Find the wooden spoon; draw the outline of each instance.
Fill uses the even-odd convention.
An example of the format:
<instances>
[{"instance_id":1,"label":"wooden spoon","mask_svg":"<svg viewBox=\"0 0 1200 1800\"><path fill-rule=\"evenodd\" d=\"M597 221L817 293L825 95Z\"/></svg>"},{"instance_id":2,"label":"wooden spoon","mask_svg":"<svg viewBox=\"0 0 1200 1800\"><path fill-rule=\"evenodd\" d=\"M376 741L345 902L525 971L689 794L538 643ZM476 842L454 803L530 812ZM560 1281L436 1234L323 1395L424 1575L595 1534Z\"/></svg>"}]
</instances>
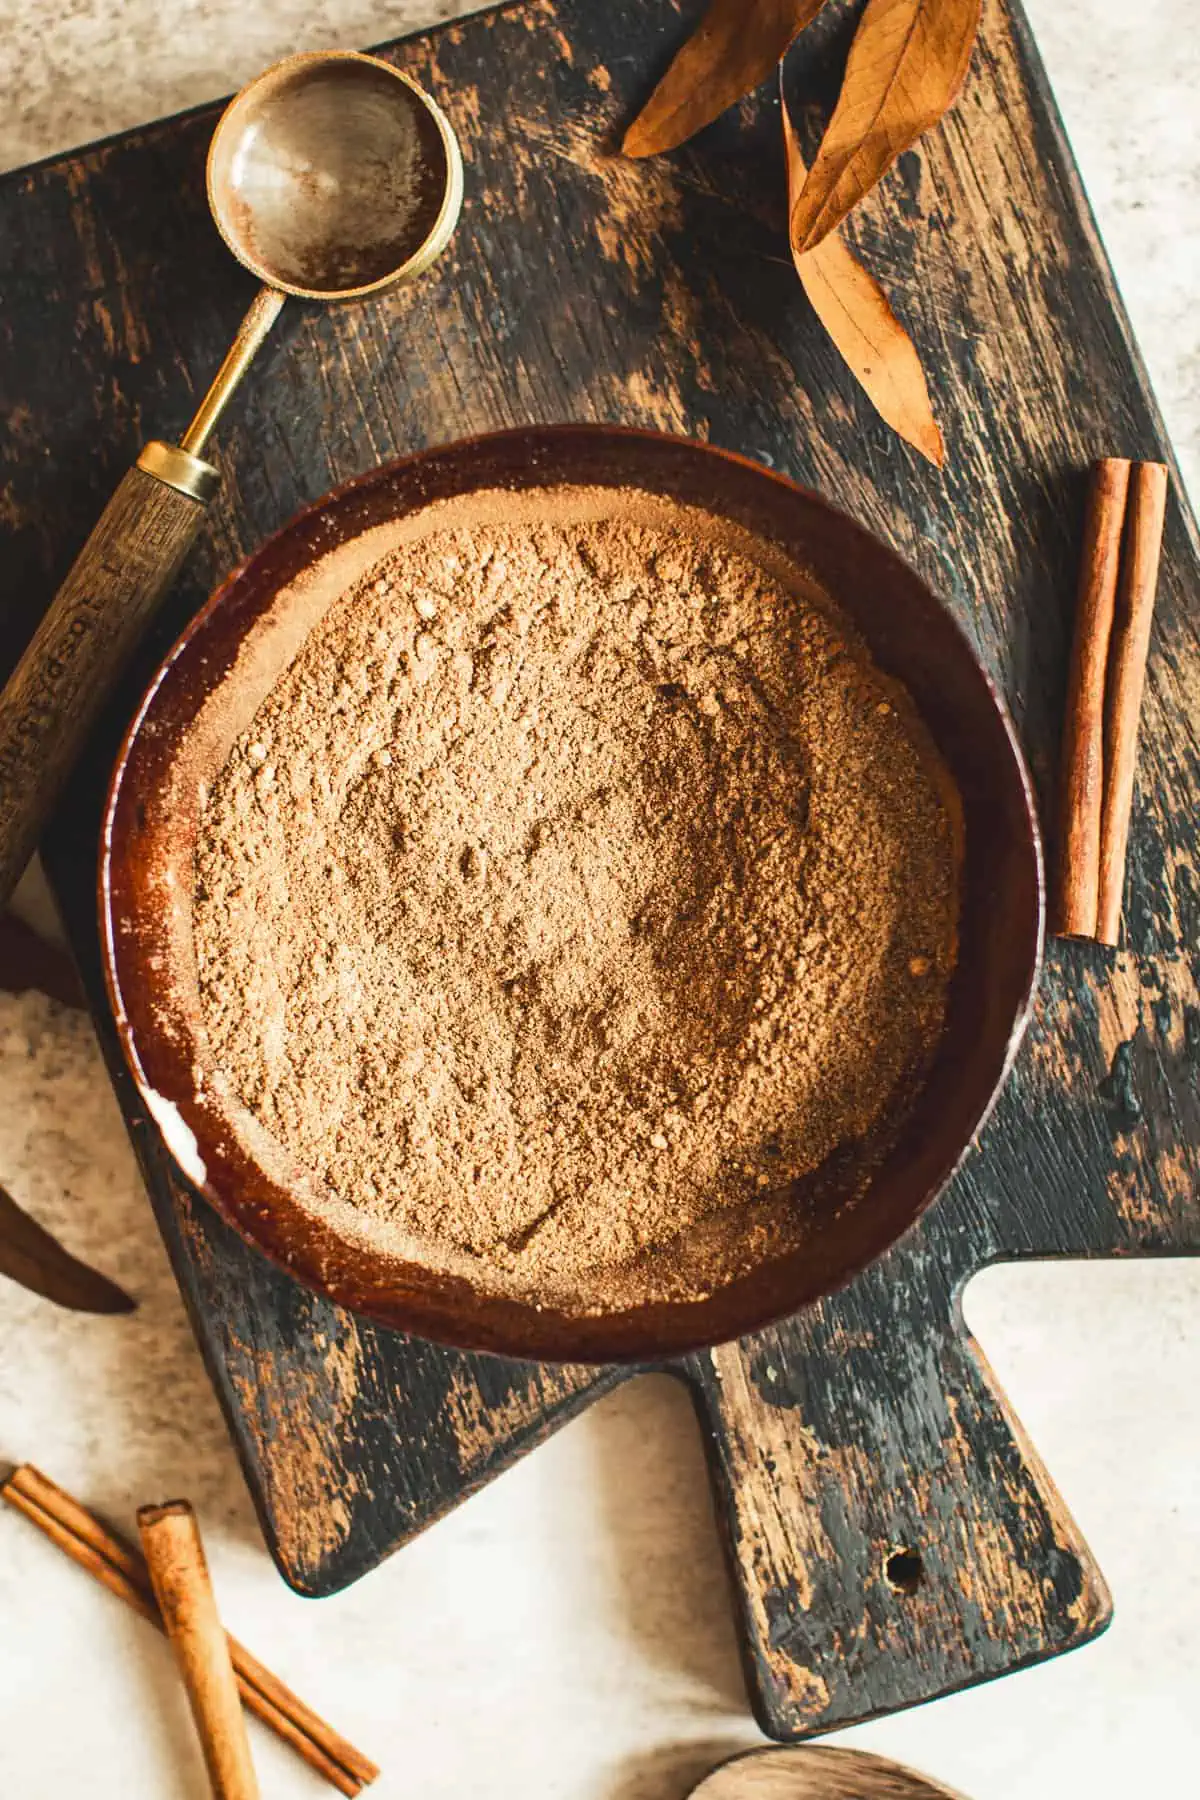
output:
<instances>
[{"instance_id":1,"label":"wooden spoon","mask_svg":"<svg viewBox=\"0 0 1200 1800\"><path fill-rule=\"evenodd\" d=\"M823 1746L804 1746L748 1752L721 1764L692 1790L688 1800L964 1800L963 1796L889 1760L868 1753Z\"/></svg>"}]
</instances>

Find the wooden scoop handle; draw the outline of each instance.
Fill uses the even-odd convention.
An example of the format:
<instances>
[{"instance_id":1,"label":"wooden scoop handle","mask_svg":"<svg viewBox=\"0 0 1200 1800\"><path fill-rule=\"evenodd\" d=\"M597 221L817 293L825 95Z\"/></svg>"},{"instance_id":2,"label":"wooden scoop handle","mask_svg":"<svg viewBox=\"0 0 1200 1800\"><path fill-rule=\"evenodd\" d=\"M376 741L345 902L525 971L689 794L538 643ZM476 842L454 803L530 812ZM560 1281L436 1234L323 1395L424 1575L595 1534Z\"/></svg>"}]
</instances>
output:
<instances>
[{"instance_id":1,"label":"wooden scoop handle","mask_svg":"<svg viewBox=\"0 0 1200 1800\"><path fill-rule=\"evenodd\" d=\"M0 911L11 895L100 708L196 537L218 478L216 469L185 451L153 442L123 478L0 696Z\"/></svg>"}]
</instances>

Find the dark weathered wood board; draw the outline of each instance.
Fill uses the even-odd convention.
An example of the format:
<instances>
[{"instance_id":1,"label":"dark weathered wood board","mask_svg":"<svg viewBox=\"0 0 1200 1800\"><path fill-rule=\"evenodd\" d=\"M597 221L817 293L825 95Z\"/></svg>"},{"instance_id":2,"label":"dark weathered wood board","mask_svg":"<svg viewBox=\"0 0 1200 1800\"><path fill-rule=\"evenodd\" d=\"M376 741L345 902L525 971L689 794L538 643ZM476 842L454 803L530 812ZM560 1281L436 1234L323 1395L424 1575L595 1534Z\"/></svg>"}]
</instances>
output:
<instances>
[{"instance_id":1,"label":"dark weathered wood board","mask_svg":"<svg viewBox=\"0 0 1200 1800\"><path fill-rule=\"evenodd\" d=\"M1164 455L1162 431L1025 25L1010 0L990 0L968 87L948 123L908 156L852 232L922 346L950 450L944 477L919 463L875 420L810 316L786 259L777 103L765 93L673 158L632 166L611 154L619 132L699 8L699 0L537 0L402 43L387 53L431 86L462 133L468 200L452 251L417 288L336 314L290 306L219 441L225 484L209 530L89 754L51 835L47 853L158 1215L275 1555L288 1580L315 1594L351 1581L629 1372L537 1368L451 1353L361 1324L293 1286L175 1184L119 1068L99 986L91 889L99 799L117 732L153 662L221 575L305 500L404 448L532 419L590 418L650 424L738 448L819 488L899 545L946 595L1010 697L1042 792L1051 789L1086 461L1101 451ZM1196 824L1196 538L1177 496L1170 513L1132 839L1126 949L1052 945L1029 1042L982 1143L919 1231L847 1291L781 1329L676 1366L699 1410L727 1540L756 1712L776 1737L830 1728L1012 1669L1086 1641L1105 1625L1109 1603L1098 1571L965 1332L956 1299L970 1273L998 1258L1200 1251ZM10 665L112 485L144 436L179 431L252 291L218 243L204 210L202 168L211 111L154 126L0 181L0 394L10 426L0 450L0 670ZM794 58L797 104L828 102L849 8L836 4ZM919 1552L922 1574L911 1594L887 1580L890 1553Z\"/></svg>"}]
</instances>

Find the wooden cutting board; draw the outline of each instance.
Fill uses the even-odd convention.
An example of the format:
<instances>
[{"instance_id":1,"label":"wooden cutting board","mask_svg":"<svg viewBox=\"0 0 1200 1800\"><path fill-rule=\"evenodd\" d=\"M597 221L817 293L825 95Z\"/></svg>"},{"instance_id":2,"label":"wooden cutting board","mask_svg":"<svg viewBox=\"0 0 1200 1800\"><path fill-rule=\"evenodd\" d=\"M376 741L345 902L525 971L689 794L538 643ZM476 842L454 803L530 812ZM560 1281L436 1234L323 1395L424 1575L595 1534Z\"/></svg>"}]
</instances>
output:
<instances>
[{"instance_id":1,"label":"wooden cutting board","mask_svg":"<svg viewBox=\"0 0 1200 1800\"><path fill-rule=\"evenodd\" d=\"M880 424L825 341L788 264L777 103L767 90L673 158L632 165L613 154L620 132L700 9L699 0L532 0L393 45L387 54L431 87L463 137L468 197L453 249L419 285L355 310L289 309L219 437L224 488L205 537L88 754L48 841L47 856L157 1213L274 1554L289 1582L318 1595L351 1582L629 1373L537 1367L457 1354L362 1324L304 1292L244 1246L172 1177L119 1065L99 983L92 893L99 803L116 738L153 663L220 577L296 509L334 483L410 447L528 420L593 419L651 425L734 447L820 489L901 548L946 597L1009 697L1043 794L1052 788L1086 465L1099 452L1166 456L1160 424L1025 23L1011 0L989 0L968 86L948 122L908 155L850 231L921 346L949 446L944 476L921 463ZM1196 828L1197 544L1175 494L1144 716L1123 951L1052 945L1033 1027L1003 1101L946 1197L888 1259L824 1305L763 1336L673 1365L695 1399L727 1546L753 1704L766 1731L783 1739L873 1716L1082 1644L1106 1624L1110 1604L1099 1572L963 1326L958 1297L968 1276L994 1259L1200 1251ZM0 395L11 426L0 451L0 672L10 666L116 479L144 437L179 432L252 291L208 224L201 175L212 110L161 123L0 180ZM796 108L829 103L849 16L835 4L796 53Z\"/></svg>"}]
</instances>

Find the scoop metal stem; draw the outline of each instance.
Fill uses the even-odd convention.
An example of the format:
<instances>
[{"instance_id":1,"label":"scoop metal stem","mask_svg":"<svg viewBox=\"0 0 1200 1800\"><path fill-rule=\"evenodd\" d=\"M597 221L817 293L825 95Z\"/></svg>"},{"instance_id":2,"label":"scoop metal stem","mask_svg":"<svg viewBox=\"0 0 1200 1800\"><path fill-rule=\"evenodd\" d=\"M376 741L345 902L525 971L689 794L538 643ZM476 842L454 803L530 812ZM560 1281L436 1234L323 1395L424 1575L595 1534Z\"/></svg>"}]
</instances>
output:
<instances>
[{"instance_id":1,"label":"scoop metal stem","mask_svg":"<svg viewBox=\"0 0 1200 1800\"><path fill-rule=\"evenodd\" d=\"M196 457L201 454L218 420L282 310L286 297L284 293L269 286L262 286L244 317L232 343L189 426L180 439L180 448Z\"/></svg>"}]
</instances>

